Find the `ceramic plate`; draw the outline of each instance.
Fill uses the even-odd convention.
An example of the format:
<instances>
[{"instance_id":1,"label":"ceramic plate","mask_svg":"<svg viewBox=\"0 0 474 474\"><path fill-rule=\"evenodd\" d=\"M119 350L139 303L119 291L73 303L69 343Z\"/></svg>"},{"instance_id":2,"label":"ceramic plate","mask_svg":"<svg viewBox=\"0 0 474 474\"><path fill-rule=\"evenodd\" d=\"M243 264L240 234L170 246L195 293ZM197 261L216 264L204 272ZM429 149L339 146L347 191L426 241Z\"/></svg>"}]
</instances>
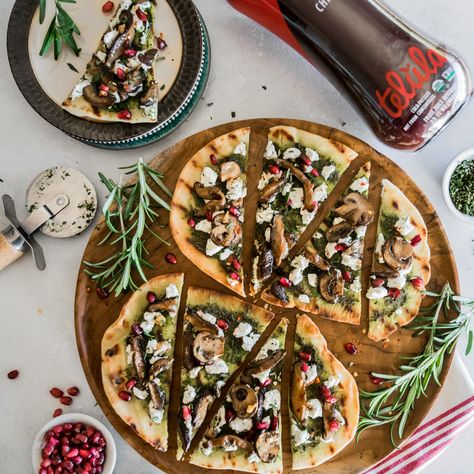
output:
<instances>
[{"instance_id":1,"label":"ceramic plate","mask_svg":"<svg viewBox=\"0 0 474 474\"><path fill-rule=\"evenodd\" d=\"M37 0L17 0L13 8L8 27L7 44L8 56L14 77L22 93L35 110L52 124L70 136L92 145L110 148L127 148L141 146L161 138L175 129L191 111L197 102L195 94L202 94L209 66L209 47L204 24L191 0L157 0L155 31L158 36L161 32L168 43L167 49L159 54L164 58L159 63L157 80L160 88L160 97L158 122L154 124L104 124L89 122L69 114L62 109L60 104L68 95L84 70L110 20L111 15L106 15L101 11L103 0L79 1L75 4L67 4L66 8L81 30L81 35L77 39L82 54L78 57L64 48L58 62L54 61L51 50L43 58L38 55L45 34L53 15L53 9L49 2L45 22L40 26ZM75 72L68 67L68 63L73 65L80 73Z\"/></svg>"}]
</instances>

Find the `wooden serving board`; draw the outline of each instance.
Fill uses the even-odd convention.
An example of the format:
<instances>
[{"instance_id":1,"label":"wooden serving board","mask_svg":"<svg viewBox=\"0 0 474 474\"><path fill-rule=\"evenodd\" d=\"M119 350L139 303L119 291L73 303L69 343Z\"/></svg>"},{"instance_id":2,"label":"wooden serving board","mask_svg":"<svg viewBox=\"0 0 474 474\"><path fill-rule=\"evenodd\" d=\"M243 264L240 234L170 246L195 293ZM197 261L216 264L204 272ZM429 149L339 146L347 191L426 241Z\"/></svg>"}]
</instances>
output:
<instances>
[{"instance_id":1,"label":"wooden serving board","mask_svg":"<svg viewBox=\"0 0 474 474\"><path fill-rule=\"evenodd\" d=\"M438 291L447 280L459 292L458 276L450 245L435 210L418 186L393 162L360 140L341 131L306 121L285 119L255 119L229 123L202 131L180 142L163 152L150 163L165 174L167 186L173 189L182 168L193 155L214 138L244 126L252 127L248 168L249 190L256 189L269 127L282 124L298 127L341 142L356 150L360 155L344 176L292 253L294 255L311 235L362 164L369 159L373 165L369 196L378 214L381 180L387 177L404 192L420 211L427 225L431 250L432 278L427 289ZM95 397L108 418L125 440L154 465L169 473L201 473L205 470L176 459L176 425L179 401L179 375L182 345L181 336L182 310L179 315L170 414L170 450L166 453L156 451L123 422L111 407L103 390L101 379L101 341L104 331L118 316L129 295L121 295L118 299L111 295L103 300L98 299L94 285L84 273L82 263L77 282L75 305L75 319L77 343L85 374ZM375 343L366 337L367 317L367 303L364 297L363 315L360 327L335 322L312 316L327 340L330 349L346 366L354 376L360 388L371 390L377 388L369 380L370 371L388 373L398 370L401 355L416 354L426 342L422 337L413 338L410 331L400 330L391 336L388 342ZM358 472L376 463L392 451L388 426L364 431L358 442L354 441L333 459L317 468L305 471L309 473L321 472L342 474ZM180 271L185 273L184 301L188 285L202 286L228 293L232 292L208 277L181 254L172 239L167 225L159 232L171 242L171 248L161 244L155 239L149 238L147 246L156 269L148 272L148 277ZM406 438L416 429L430 409L441 389L435 384L431 384L427 398L420 399L404 430ZM96 246L106 233L104 222L99 221L84 252L84 261L97 261L112 253L111 246ZM285 472L291 472L291 463L287 393L283 391L282 400L284 455ZM376 230L376 219L368 228L363 268L363 294L366 291ZM243 242L251 243L255 217L256 195L249 195L246 202L246 225ZM273 309L277 316L271 327L275 326L281 314L287 316L291 321L286 349L292 348L296 310ZM350 355L343 349L346 342L353 342L358 349L357 355ZM168 264L163 256L170 251L176 254L178 261L176 265ZM251 245L244 245L244 265L249 269ZM282 387L289 386L289 357L287 357ZM441 379L443 384L453 355L446 360ZM248 298L252 302L262 304L261 300ZM163 212L163 224L168 216Z\"/></svg>"}]
</instances>

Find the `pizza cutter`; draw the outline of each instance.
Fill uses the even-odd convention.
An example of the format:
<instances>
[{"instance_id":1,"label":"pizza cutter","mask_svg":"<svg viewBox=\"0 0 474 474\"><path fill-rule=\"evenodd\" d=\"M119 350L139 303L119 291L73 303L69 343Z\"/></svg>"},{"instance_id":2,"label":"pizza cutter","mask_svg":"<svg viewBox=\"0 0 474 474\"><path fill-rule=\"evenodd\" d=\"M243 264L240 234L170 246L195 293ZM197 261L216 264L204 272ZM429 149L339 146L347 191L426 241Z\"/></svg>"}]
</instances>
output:
<instances>
[{"instance_id":1,"label":"pizza cutter","mask_svg":"<svg viewBox=\"0 0 474 474\"><path fill-rule=\"evenodd\" d=\"M75 169L62 167L55 167L44 171L37 176L31 184L26 193L27 210L29 215L20 223L17 218L14 201L9 195L3 195L2 199L6 217L11 224L0 233L0 271L16 260L30 249L38 270L44 270L46 264L42 248L32 235L38 230L49 236L63 238L79 234L89 226L95 216L97 205L97 196L94 188L90 181L81 173Z\"/></svg>"}]
</instances>

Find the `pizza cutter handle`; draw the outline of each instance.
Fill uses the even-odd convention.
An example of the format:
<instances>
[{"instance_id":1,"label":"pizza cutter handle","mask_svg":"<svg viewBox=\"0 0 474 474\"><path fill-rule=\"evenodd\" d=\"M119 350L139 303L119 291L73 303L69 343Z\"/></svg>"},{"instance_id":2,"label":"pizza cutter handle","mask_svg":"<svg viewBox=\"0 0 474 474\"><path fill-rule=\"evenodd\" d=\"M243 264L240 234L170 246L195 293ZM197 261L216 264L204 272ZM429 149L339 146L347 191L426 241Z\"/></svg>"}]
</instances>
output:
<instances>
[{"instance_id":1,"label":"pizza cutter handle","mask_svg":"<svg viewBox=\"0 0 474 474\"><path fill-rule=\"evenodd\" d=\"M9 265L22 256L24 252L16 248L9 240L5 234L5 230L4 232L0 233L0 271Z\"/></svg>"}]
</instances>

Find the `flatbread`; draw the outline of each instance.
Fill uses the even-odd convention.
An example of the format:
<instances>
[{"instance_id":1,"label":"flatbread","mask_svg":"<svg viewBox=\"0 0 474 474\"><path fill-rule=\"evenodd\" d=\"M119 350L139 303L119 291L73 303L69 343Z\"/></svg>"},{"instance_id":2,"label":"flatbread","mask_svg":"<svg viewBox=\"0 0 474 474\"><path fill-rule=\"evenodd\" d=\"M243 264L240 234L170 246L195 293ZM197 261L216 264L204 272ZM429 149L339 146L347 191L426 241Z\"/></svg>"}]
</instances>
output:
<instances>
[{"instance_id":1,"label":"flatbread","mask_svg":"<svg viewBox=\"0 0 474 474\"><path fill-rule=\"evenodd\" d=\"M340 200L329 212L325 219L300 253L290 262L290 266L280 277L286 278L291 284L290 288L285 288L276 281L262 292L261 298L266 302L280 307L291 308L295 307L303 311L340 322L359 325L361 316L361 270L364 246L364 241L367 225L353 226L353 230L347 237L336 242L348 246L346 250L334 251L334 255L328 257L327 250L331 246L326 237L327 230L335 224L347 222L342 218L337 216L335 209L341 205L344 197L350 194L360 193L364 198L368 197L370 173L370 162L366 162L361 168L342 195ZM330 269L340 273L345 293L334 302L329 302L322 297L320 284L321 280L328 272L320 269L310 260L312 255L317 255L323 259L325 263L330 264ZM349 262L351 266L343 265L341 256L345 252L351 256ZM277 296L273 285L278 285L278 292L283 292L287 298L286 302ZM297 268L303 269L301 274Z\"/></svg>"},{"instance_id":2,"label":"flatbread","mask_svg":"<svg viewBox=\"0 0 474 474\"><path fill-rule=\"evenodd\" d=\"M102 379L105 392L111 405L118 415L144 440L158 450L166 451L168 447L168 427L169 391L172 373L172 359L166 370L159 375L161 382L160 388L164 394L165 401L162 420L159 424L151 420L148 407L149 397L145 400L140 400L134 395L130 401L125 401L118 396L121 391L126 391L133 394L133 389L127 389L126 384L130 377L130 366L127 360L127 340L131 332L132 325L143 321L143 315L149 305L146 294L150 291L154 292L160 301L165 295L168 285L175 285L180 296L182 288L184 275L180 273L159 276L151 279L137 290L133 294L122 309L118 318L105 332L102 341L101 349L102 357ZM175 304L176 310L174 317L163 311L162 315L166 315L165 331L163 339L169 340L169 347L162 357L173 358L177 316L177 308L179 308L179 296Z\"/></svg>"},{"instance_id":3,"label":"flatbread","mask_svg":"<svg viewBox=\"0 0 474 474\"><path fill-rule=\"evenodd\" d=\"M359 397L357 385L354 379L341 362L328 350L326 341L313 321L308 316L298 315L297 320L292 381L290 389L290 405L292 468L296 470L310 468L320 465L333 457L352 441L355 435L359 418ZM317 426L318 415L311 419L307 414L303 425L298 422L292 407L301 407L303 403L313 401L312 397L305 399L308 395L308 389L313 388L318 392L323 384L329 388L331 395L337 400L329 407L335 407L340 415L339 427L331 436L331 440L323 441L321 436L317 436ZM308 369L304 374L301 369L302 360L300 355L301 351L313 351L320 362L317 373L312 370L314 359L307 361ZM307 444L303 443L297 446L297 430L309 432L314 427L315 437ZM306 377L315 376L312 380L304 381L304 393L295 389L293 385L295 377L302 374ZM327 402L321 400L322 412ZM291 404L294 396L295 405Z\"/></svg>"},{"instance_id":4,"label":"flatbread","mask_svg":"<svg viewBox=\"0 0 474 474\"><path fill-rule=\"evenodd\" d=\"M284 257L296 243L316 215L320 204L325 201L336 185L342 175L357 156L356 152L343 144L297 128L285 126L276 126L269 130L267 146L265 150L263 171L258 187L260 195L260 202L257 209L255 243L253 259L251 294L255 295L259 292L262 282L269 280L268 272L262 273L262 263L270 250L273 255L274 264L272 268L279 266ZM265 197L267 192L279 183L278 192L272 194L270 199ZM283 228L285 241L280 236L280 244L274 239L273 234L280 235Z\"/></svg>"},{"instance_id":5,"label":"flatbread","mask_svg":"<svg viewBox=\"0 0 474 474\"><path fill-rule=\"evenodd\" d=\"M218 163L235 160L240 161L241 175L237 178L242 180L244 186L246 186L246 174L247 157L249 146L250 128L242 128L216 138L194 155L184 167L176 185L171 205L170 224L173 237L181 252L202 271L239 295L245 296L243 268L241 264L242 240L238 245L229 247L233 251L226 260L221 260L222 255L228 248L224 248L211 257L206 254L206 247L210 239L209 232L198 230L206 221L206 216L196 216L206 203L196 196L194 189L195 183L199 183L204 169L208 168L220 175L219 166L212 163L210 158L212 154ZM232 264L228 264L229 258L234 258L236 253L240 262L238 269ZM243 229L243 202L237 219ZM227 215L231 207L231 202L226 198L224 211ZM218 177L216 182L224 191L226 186ZM242 151L245 146L245 155L235 154L236 150ZM195 221L195 227L191 226L187 221L191 218ZM238 280L231 279L232 272L238 274ZM211 215L213 221L219 212L215 212ZM216 224L212 223L213 229Z\"/></svg>"},{"instance_id":6,"label":"flatbread","mask_svg":"<svg viewBox=\"0 0 474 474\"><path fill-rule=\"evenodd\" d=\"M276 390L280 399L282 368L283 370L285 340L288 323L287 319L282 319L259 352L251 366L254 371L258 369L258 361L267 361L276 356L280 361L274 366L257 377L246 374L245 368L243 375L239 376L230 389L230 394L233 389L238 390L239 386L245 385L255 392L259 401L259 407L253 416L247 419L250 429L259 421L269 424L268 428L262 428L262 437L269 436L279 447L278 456L264 462L259 456L257 448L257 437L248 443L249 448L227 451L222 447L211 447L209 452L205 451L217 440L222 440L225 435L237 436L241 439L245 439L249 432L249 429L237 432L226 419L226 413L234 410L233 404L229 395L220 407L210 424L210 428L196 450L191 455L188 462L209 469L233 469L248 472L279 474L283 472L282 453L280 401L277 409L265 409L265 394ZM264 446L269 443L262 443L258 446ZM270 397L276 393L271 392ZM264 457L269 453L263 453ZM271 383L267 385L269 379Z\"/></svg>"},{"instance_id":7,"label":"flatbread","mask_svg":"<svg viewBox=\"0 0 474 474\"><path fill-rule=\"evenodd\" d=\"M385 241L389 237L397 234L392 225L388 230L382 221L384 216L392 216L391 221L393 225L398 218L407 219L412 229L404 238L409 242L414 236L418 236L422 239L417 245L413 246L413 264L410 271L406 276L406 283L401 292L401 296L395 300L388 296L380 299L371 299L369 306L369 326L368 337L376 342L385 339L399 328L411 322L417 316L423 297L422 292L428 283L431 275L430 256L427 227L420 213L403 192L392 183L385 179L382 183L383 187L377 235L385 233ZM423 281L423 285L417 288L409 281L419 276ZM373 265L377 258L377 246L376 245L373 260Z\"/></svg>"},{"instance_id":8,"label":"flatbread","mask_svg":"<svg viewBox=\"0 0 474 474\"><path fill-rule=\"evenodd\" d=\"M264 309L246 302L236 297L207 289L190 287L188 291L183 333L183 365L181 371L181 390L180 394L181 406L178 423L178 444L177 459L181 459L185 450L189 449L190 444L210 407L220 395L225 384L239 366L245 361L267 326L272 321L274 314ZM208 346L201 339L195 344L196 339L207 333L213 333L213 339L222 341L219 353ZM200 410L199 406L206 397L207 407ZM200 423L196 423L197 413L201 413ZM192 323L190 316L198 322ZM197 354L202 360L196 359ZM184 403L188 399L189 403Z\"/></svg>"},{"instance_id":9,"label":"flatbread","mask_svg":"<svg viewBox=\"0 0 474 474\"><path fill-rule=\"evenodd\" d=\"M140 3L129 0L122 0L99 43L98 47L89 62L86 70L69 96L62 104L63 109L80 118L95 122L105 123L120 122L131 124L142 123L156 123L158 115L158 92L155 79L157 72L155 58L151 60L151 64L146 64L140 60L145 52L154 51L156 56L157 50L154 46L155 39L154 28L154 19L155 7L153 1ZM110 50L107 44L112 47L116 40L121 34L116 31L120 22L119 18L124 11L130 12L133 20L134 34L132 39L133 43L128 45L127 50L135 49L137 52L135 56L130 58L122 54L110 67L104 66ZM113 88L122 87L125 82L117 76L115 72L118 67L125 73L142 70L144 79L141 86L135 87L130 91L130 97L125 101L117 102L120 96L112 94ZM99 90L99 82L105 79L104 67L107 71L107 79L104 84L110 86L107 93L117 101L110 106L95 106L86 99L83 94L84 88L92 85L96 94L105 93ZM144 23L139 19L136 12L138 8L149 18ZM126 108L130 113L130 118L120 118L117 114ZM149 106L141 107L139 101L147 95ZM109 35L113 35L115 31L118 35L109 42L104 40Z\"/></svg>"}]
</instances>

